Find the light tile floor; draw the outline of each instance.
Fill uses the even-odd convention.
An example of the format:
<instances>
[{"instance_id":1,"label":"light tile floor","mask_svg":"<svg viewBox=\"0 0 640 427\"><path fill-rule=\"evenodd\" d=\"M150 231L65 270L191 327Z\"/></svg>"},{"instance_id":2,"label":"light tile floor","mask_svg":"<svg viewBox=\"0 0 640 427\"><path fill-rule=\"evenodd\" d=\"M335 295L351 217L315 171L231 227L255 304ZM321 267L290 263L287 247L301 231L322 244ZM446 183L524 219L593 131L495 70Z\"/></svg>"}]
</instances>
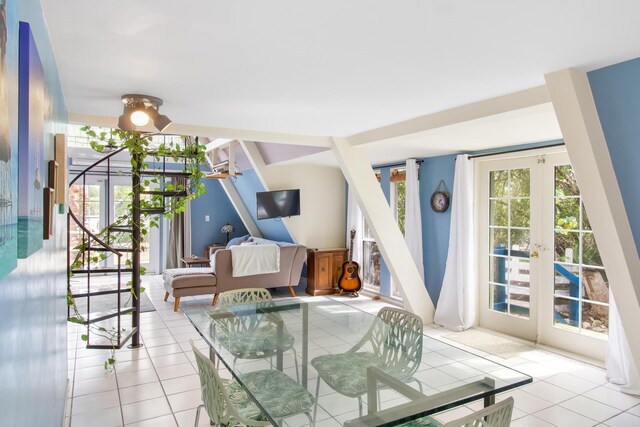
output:
<instances>
[{"instance_id":1,"label":"light tile floor","mask_svg":"<svg viewBox=\"0 0 640 427\"><path fill-rule=\"evenodd\" d=\"M181 312L173 313L173 302L165 302L161 276L144 277L146 292L158 311L141 314L143 347L135 350L125 349L119 350L116 355L118 361L113 372L105 371L103 364L109 352L100 350L86 350L80 336L84 332L82 328L69 323L68 334L70 388L65 425L75 427L153 426L190 427L194 425L196 408L200 403L199 380L193 354L189 347L189 339L194 339L200 349L209 348ZM502 395L497 400L513 395L515 402L512 426L516 427L535 426L640 426L640 399L622 393L606 381L604 370L563 355L556 354L541 348L506 359L469 348L444 338L450 332L438 327L427 326L424 333L456 346L533 376L534 383ZM340 426L344 421L358 416L356 399L344 399L334 393L323 384L316 426ZM385 303L362 296L356 299L345 298L346 303L365 311L376 313ZM481 408L483 402L479 401L441 414L435 417L444 422L463 416ZM211 305L211 297L186 297L181 300L181 308ZM344 408L344 414L332 418L322 409L322 405ZM307 418L302 416L289 419L284 423L290 427L305 425ZM433 384L457 381L454 377L443 374L436 378L428 378ZM209 422L203 411L200 426L208 426ZM440 361L430 360L431 364L456 362L444 358ZM222 376L230 377L229 372L223 372Z\"/></svg>"}]
</instances>

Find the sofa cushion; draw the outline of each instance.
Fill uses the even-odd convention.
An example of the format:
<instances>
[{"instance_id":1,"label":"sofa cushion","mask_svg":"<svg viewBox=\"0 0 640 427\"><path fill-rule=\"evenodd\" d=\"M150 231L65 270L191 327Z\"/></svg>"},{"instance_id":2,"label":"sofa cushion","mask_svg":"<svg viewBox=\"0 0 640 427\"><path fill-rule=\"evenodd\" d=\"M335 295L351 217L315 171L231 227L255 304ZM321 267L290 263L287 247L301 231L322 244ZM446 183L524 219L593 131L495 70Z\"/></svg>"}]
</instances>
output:
<instances>
[{"instance_id":1,"label":"sofa cushion","mask_svg":"<svg viewBox=\"0 0 640 427\"><path fill-rule=\"evenodd\" d=\"M228 249L235 245L237 245L247 240L251 237L249 234L246 235L234 238L229 241L226 246L226 249Z\"/></svg>"},{"instance_id":2,"label":"sofa cushion","mask_svg":"<svg viewBox=\"0 0 640 427\"><path fill-rule=\"evenodd\" d=\"M164 283L167 283L174 289L190 288L201 287L211 287L216 285L216 276L212 274L201 274L197 275L186 275L172 278L172 280Z\"/></svg>"}]
</instances>

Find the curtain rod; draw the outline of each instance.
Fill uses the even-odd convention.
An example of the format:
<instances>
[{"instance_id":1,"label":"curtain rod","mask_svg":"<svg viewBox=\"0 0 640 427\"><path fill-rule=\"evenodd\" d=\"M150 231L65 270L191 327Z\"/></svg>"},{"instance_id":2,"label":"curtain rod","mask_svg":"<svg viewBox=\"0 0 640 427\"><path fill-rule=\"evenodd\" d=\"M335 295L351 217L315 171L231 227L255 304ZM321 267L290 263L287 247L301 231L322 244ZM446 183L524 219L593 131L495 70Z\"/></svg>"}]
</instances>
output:
<instances>
[{"instance_id":1,"label":"curtain rod","mask_svg":"<svg viewBox=\"0 0 640 427\"><path fill-rule=\"evenodd\" d=\"M378 165L372 165L372 168L376 169L378 168L382 168L398 166L406 166L406 161L404 162L394 163ZM424 162L424 160L416 160L416 164L420 164Z\"/></svg>"},{"instance_id":2,"label":"curtain rod","mask_svg":"<svg viewBox=\"0 0 640 427\"><path fill-rule=\"evenodd\" d=\"M502 151L498 151L487 153L469 156L469 159L477 158L495 155L501 154L505 154L521 152L539 149L559 146L563 146L566 144L564 142L542 146L536 147L531 147L519 149L510 150Z\"/></svg>"}]
</instances>

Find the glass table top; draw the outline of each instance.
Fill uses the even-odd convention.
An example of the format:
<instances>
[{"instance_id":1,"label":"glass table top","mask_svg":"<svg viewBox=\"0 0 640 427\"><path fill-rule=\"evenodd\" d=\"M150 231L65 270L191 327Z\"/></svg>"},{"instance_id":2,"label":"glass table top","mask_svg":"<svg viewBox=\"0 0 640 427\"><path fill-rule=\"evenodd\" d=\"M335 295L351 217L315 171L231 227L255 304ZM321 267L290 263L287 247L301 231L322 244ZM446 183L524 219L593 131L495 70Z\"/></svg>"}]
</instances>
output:
<instances>
[{"instance_id":1,"label":"glass table top","mask_svg":"<svg viewBox=\"0 0 640 427\"><path fill-rule=\"evenodd\" d=\"M328 416L345 426L397 425L482 398L486 406L493 403L496 394L532 382L530 376L422 334L421 325L417 327L410 317L406 318L396 309L382 318L327 297L308 298L289 298L257 303L186 310L186 315L209 345L212 360L218 358L272 423L277 426L282 418L280 408L274 409L273 399L265 400L265 390L257 390L255 382L246 381L257 371L278 370L309 391L315 402L317 395L317 421Z\"/></svg>"}]
</instances>

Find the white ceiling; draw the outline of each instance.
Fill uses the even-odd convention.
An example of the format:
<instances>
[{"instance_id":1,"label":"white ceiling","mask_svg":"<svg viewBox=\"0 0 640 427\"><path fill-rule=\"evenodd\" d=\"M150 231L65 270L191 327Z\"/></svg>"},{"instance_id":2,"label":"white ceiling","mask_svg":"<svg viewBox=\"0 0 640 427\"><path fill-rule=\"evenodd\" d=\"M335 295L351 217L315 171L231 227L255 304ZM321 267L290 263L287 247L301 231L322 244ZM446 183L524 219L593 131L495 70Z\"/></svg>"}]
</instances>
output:
<instances>
[{"instance_id":1,"label":"white ceiling","mask_svg":"<svg viewBox=\"0 0 640 427\"><path fill-rule=\"evenodd\" d=\"M244 1L193 0L186 2L163 0L115 0L100 2L81 0L41 0L70 113L117 117L123 109L119 97L125 93L146 93L164 98L162 111L177 123L308 135L343 136L544 84L544 74L571 66L588 70L640 56L640 3L636 0L540 0L536 1L486 0L439 1L435 0L328 0L304 3L298 0ZM529 129L515 128L513 116L502 123L486 123L487 129L446 128L398 141L393 146L393 156L403 158L464 149L521 143L560 136L555 119L534 110L531 117L518 119ZM375 143L365 149L375 164L377 156L388 159L381 144Z\"/></svg>"}]
</instances>

